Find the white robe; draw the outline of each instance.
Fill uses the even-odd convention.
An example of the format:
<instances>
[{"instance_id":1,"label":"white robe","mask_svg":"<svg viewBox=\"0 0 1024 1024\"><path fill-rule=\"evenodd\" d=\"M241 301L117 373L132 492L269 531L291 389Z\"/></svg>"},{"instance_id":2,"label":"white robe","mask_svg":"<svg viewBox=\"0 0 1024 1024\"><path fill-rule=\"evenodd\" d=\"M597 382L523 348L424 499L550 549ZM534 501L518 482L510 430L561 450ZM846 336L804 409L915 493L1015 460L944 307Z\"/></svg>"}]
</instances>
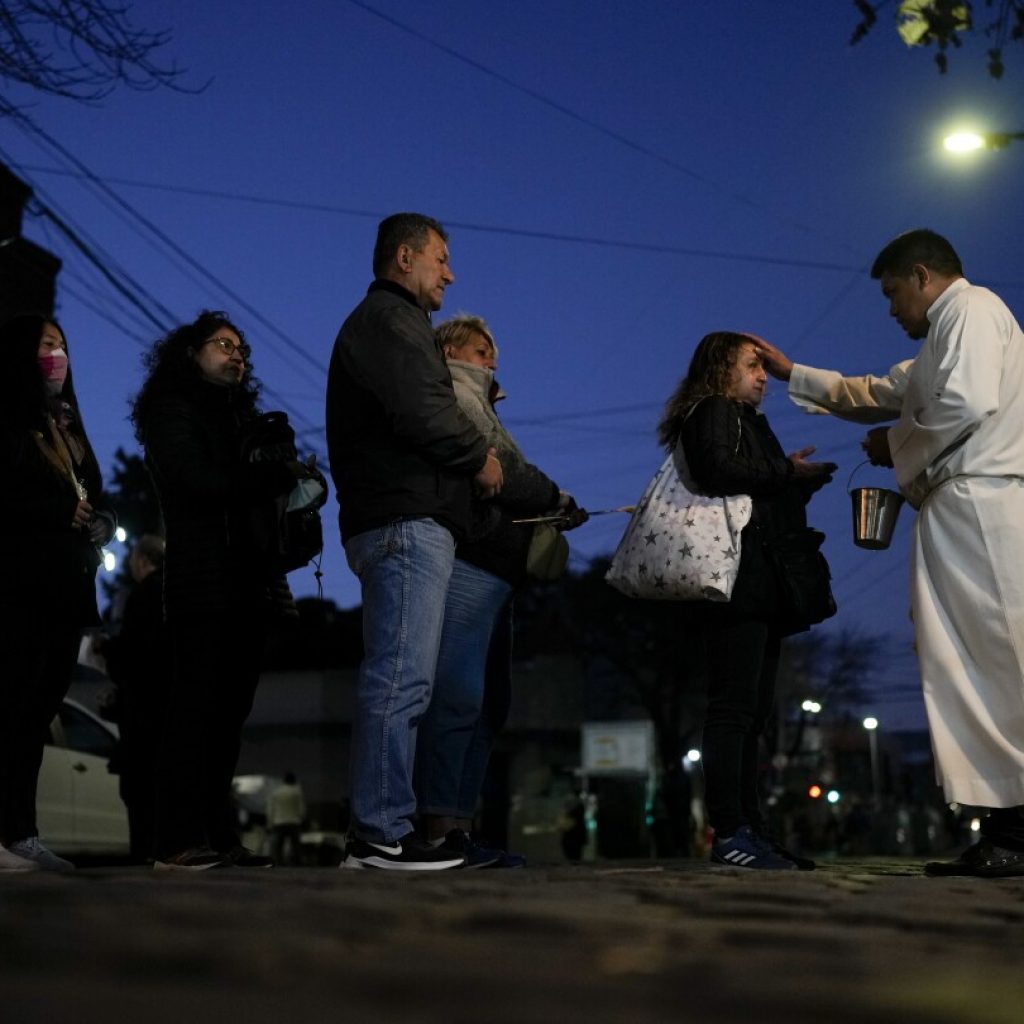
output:
<instances>
[{"instance_id":1,"label":"white robe","mask_svg":"<svg viewBox=\"0 0 1024 1024\"><path fill-rule=\"evenodd\" d=\"M1000 298L961 279L951 284L928 310L930 329L916 361L894 368L888 377L849 378L801 367L790 383L795 400L865 423L900 417L888 437L901 490L920 512L915 524L911 571L911 600L921 674L939 780L948 800L983 807L1024 806L1024 334Z\"/></svg>"}]
</instances>

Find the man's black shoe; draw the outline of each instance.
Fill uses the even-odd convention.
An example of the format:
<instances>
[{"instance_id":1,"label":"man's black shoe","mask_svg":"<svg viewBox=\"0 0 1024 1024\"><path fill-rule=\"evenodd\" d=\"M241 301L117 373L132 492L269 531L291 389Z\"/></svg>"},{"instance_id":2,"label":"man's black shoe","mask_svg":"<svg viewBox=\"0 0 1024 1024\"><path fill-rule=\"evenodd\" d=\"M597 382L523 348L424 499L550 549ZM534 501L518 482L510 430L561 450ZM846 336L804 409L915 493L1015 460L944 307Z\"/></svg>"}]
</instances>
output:
<instances>
[{"instance_id":1,"label":"man's black shoe","mask_svg":"<svg viewBox=\"0 0 1024 1024\"><path fill-rule=\"evenodd\" d=\"M975 872L979 877L992 878L1024 876L1024 851L1012 849L997 845L989 840L985 840L974 860Z\"/></svg>"},{"instance_id":2,"label":"man's black shoe","mask_svg":"<svg viewBox=\"0 0 1024 1024\"><path fill-rule=\"evenodd\" d=\"M952 862L928 862L924 869L926 875L934 877L949 876L968 876L990 878L1024 876L1024 851L1014 850L999 846L987 838L983 838L963 852Z\"/></svg>"},{"instance_id":3,"label":"man's black shoe","mask_svg":"<svg viewBox=\"0 0 1024 1024\"><path fill-rule=\"evenodd\" d=\"M347 869L373 868L387 870L412 871L434 871L463 867L466 858L443 847L435 848L418 841L412 833L391 844L369 842L355 837L349 837L346 843L346 855L339 867Z\"/></svg>"}]
</instances>

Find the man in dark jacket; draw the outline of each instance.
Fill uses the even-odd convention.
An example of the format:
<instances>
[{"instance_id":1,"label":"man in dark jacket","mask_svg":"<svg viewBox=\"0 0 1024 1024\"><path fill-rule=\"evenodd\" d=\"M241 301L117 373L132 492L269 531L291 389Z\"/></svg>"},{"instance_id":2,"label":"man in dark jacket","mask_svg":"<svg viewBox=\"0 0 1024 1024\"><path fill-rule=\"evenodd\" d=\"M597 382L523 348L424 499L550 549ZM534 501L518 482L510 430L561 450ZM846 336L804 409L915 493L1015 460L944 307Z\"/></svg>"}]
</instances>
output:
<instances>
[{"instance_id":1,"label":"man in dark jacket","mask_svg":"<svg viewBox=\"0 0 1024 1024\"><path fill-rule=\"evenodd\" d=\"M360 670L352 744L351 781L352 826L344 866L410 870L434 870L460 866L463 858L418 842L411 819L417 805L411 780L418 723L429 703L456 540L467 529L472 486L488 498L501 490L501 465L479 432L457 408L449 372L430 325L430 313L441 308L445 288L455 280L449 265L446 232L438 222L421 214L402 213L386 218L379 226L373 261L374 279L367 295L343 324L334 346L329 373L326 414L329 453L340 506L339 522L347 560L362 584L364 657Z\"/></svg>"}]
</instances>

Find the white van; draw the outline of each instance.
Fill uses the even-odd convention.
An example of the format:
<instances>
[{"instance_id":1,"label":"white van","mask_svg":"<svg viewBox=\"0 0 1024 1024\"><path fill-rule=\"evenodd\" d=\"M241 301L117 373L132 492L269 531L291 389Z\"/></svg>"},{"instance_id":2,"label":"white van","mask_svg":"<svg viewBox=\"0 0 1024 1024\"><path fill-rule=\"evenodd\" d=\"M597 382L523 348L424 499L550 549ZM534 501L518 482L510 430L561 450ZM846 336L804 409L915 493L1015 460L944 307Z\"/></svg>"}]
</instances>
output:
<instances>
[{"instance_id":1,"label":"white van","mask_svg":"<svg viewBox=\"0 0 1024 1024\"><path fill-rule=\"evenodd\" d=\"M37 791L37 821L41 842L59 854L126 855L130 852L127 812L119 794L119 776L110 772L110 763L117 746L117 730L76 702L66 698L50 727L50 742L45 746Z\"/></svg>"}]
</instances>

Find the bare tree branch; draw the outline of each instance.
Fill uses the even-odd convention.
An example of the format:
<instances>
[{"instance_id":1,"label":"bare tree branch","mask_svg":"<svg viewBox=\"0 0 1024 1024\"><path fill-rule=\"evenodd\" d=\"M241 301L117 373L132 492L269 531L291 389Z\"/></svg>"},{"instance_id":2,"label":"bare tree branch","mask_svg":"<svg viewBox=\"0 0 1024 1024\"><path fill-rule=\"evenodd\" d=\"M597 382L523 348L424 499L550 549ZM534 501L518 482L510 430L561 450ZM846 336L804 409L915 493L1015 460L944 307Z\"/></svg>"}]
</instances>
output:
<instances>
[{"instance_id":1,"label":"bare tree branch","mask_svg":"<svg viewBox=\"0 0 1024 1024\"><path fill-rule=\"evenodd\" d=\"M96 104L120 85L143 91L163 86L180 89L182 70L173 65L166 67L156 62L156 52L170 40L170 32L136 28L129 19L130 5L109 0L0 0L0 85L7 91L14 82L41 93ZM0 117L21 109L14 101L0 95Z\"/></svg>"}]
</instances>

